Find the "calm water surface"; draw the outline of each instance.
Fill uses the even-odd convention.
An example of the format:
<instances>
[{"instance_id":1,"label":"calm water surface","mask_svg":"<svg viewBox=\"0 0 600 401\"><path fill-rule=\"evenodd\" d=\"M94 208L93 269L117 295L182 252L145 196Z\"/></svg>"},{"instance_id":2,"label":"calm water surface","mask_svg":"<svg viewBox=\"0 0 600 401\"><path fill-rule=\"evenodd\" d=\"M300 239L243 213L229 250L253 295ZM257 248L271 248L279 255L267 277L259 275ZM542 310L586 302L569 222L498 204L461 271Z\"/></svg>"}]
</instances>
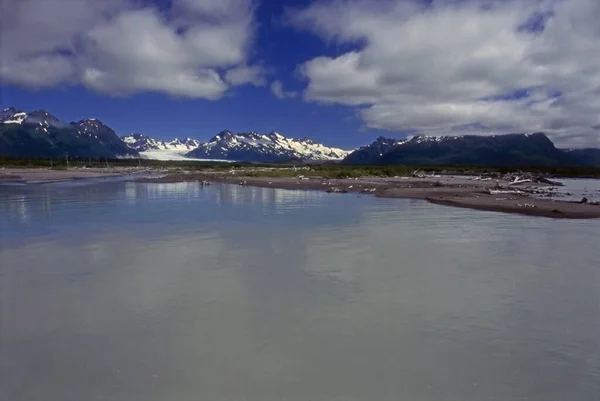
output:
<instances>
[{"instance_id":1,"label":"calm water surface","mask_svg":"<svg viewBox=\"0 0 600 401\"><path fill-rule=\"evenodd\" d=\"M590 201L600 201L600 179L558 179L559 182L563 183L563 186L556 188L557 195L555 199L579 201L585 196Z\"/></svg>"},{"instance_id":2,"label":"calm water surface","mask_svg":"<svg viewBox=\"0 0 600 401\"><path fill-rule=\"evenodd\" d=\"M600 221L566 221L447 208L417 201L219 185L203 188L195 184L81 183L0 187L0 397L1 401L164 400L412 400L595 400L600 395Z\"/></svg>"}]
</instances>

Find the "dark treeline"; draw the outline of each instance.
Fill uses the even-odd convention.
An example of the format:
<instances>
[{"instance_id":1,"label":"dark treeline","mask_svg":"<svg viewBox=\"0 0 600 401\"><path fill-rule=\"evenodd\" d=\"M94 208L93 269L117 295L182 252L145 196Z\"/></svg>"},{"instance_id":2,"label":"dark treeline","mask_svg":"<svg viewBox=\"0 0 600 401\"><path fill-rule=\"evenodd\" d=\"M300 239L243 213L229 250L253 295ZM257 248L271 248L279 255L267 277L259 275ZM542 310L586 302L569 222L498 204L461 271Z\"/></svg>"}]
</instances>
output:
<instances>
[{"instance_id":1,"label":"dark treeline","mask_svg":"<svg viewBox=\"0 0 600 401\"><path fill-rule=\"evenodd\" d=\"M466 175L493 174L504 174L518 172L538 173L558 177L579 177L600 178L600 168L590 167L570 167L550 166L538 167L534 166L517 168L505 167L445 166L367 165L354 166L328 162L323 164L273 163L190 161L165 161L144 159L69 158L55 159L21 158L15 158L0 156L0 167L52 168L56 169L75 168L114 168L119 167L178 168L188 170L200 170L205 169L228 170L232 168L270 168L269 171L254 171L249 175L291 175L303 174L307 172L296 172L289 170L292 166L310 168L310 173L305 175L331 177L383 176L388 177L410 175L416 170L420 170L428 174L462 174Z\"/></svg>"}]
</instances>

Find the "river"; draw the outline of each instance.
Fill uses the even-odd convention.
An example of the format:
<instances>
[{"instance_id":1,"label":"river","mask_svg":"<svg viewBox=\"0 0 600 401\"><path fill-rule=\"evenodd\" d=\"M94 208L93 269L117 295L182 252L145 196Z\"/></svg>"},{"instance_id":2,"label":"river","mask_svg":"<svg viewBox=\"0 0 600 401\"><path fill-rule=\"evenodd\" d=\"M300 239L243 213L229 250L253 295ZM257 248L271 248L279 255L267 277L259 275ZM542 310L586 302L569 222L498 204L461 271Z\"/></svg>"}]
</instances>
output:
<instances>
[{"instance_id":1,"label":"river","mask_svg":"<svg viewBox=\"0 0 600 401\"><path fill-rule=\"evenodd\" d=\"M223 185L203 187L196 183L153 184L105 181L0 187L0 401L163 400L412 400L493 400L588 401L600 395L600 220L557 220L437 206L423 201Z\"/></svg>"}]
</instances>

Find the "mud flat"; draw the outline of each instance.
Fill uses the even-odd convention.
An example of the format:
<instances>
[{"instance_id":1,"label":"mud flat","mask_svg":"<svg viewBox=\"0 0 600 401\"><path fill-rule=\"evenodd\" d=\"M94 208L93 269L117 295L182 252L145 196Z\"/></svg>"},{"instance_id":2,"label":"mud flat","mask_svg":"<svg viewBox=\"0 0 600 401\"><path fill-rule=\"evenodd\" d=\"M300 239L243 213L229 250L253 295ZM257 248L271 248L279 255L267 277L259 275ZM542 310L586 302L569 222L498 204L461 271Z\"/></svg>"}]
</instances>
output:
<instances>
[{"instance_id":1,"label":"mud flat","mask_svg":"<svg viewBox=\"0 0 600 401\"><path fill-rule=\"evenodd\" d=\"M70 181L83 179L116 177L126 175L138 173L139 169L124 168L120 169L92 168L52 169L20 168L2 168L0 171L0 183L12 183L35 184Z\"/></svg>"},{"instance_id":2,"label":"mud flat","mask_svg":"<svg viewBox=\"0 0 600 401\"><path fill-rule=\"evenodd\" d=\"M200 181L205 183L216 182L272 188L325 191L333 194L350 193L372 195L380 197L420 199L436 204L449 206L544 217L577 219L600 218L600 205L596 204L547 199L529 196L540 188L540 184L526 183L516 185L509 180L475 180L471 177L451 176L417 177L368 177L335 179L299 176L293 177L274 177L264 176L254 177L215 171L192 172L141 168L118 168L52 169L2 168L0 172L0 183L12 183L37 184L106 177L130 176L134 182L173 182Z\"/></svg>"},{"instance_id":3,"label":"mud flat","mask_svg":"<svg viewBox=\"0 0 600 401\"><path fill-rule=\"evenodd\" d=\"M272 188L327 191L334 194L341 193L353 193L373 195L378 197L420 199L436 204L457 207L544 217L577 219L600 218L600 205L539 198L530 196L528 192L540 186L534 183L515 185L507 180L476 181L471 178L448 176L419 178L407 177L386 178L370 177L335 179L308 177L251 177L240 175L226 175L214 173L191 174L177 174L138 179L137 182L172 182L193 181L216 182Z\"/></svg>"}]
</instances>

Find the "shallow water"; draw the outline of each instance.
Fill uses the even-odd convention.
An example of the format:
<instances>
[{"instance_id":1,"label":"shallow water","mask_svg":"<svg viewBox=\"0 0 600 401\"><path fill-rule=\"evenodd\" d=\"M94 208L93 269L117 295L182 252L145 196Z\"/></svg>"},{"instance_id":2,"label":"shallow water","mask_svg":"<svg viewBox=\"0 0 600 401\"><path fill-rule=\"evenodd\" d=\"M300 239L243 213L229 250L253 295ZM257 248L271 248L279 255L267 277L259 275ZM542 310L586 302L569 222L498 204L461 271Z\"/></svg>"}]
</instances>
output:
<instances>
[{"instance_id":1,"label":"shallow water","mask_svg":"<svg viewBox=\"0 0 600 401\"><path fill-rule=\"evenodd\" d=\"M558 179L564 185L560 187L555 187L555 191L556 195L551 198L561 199L559 200L578 201L585 197L590 201L600 201L600 179L580 179L572 178L570 179Z\"/></svg>"},{"instance_id":2,"label":"shallow water","mask_svg":"<svg viewBox=\"0 0 600 401\"><path fill-rule=\"evenodd\" d=\"M196 183L156 184L106 182L87 185L47 185L0 187L0 400L46 400L494 400L592 400L600 392L600 220L556 220L443 207L420 201L221 185L203 188Z\"/></svg>"}]
</instances>

